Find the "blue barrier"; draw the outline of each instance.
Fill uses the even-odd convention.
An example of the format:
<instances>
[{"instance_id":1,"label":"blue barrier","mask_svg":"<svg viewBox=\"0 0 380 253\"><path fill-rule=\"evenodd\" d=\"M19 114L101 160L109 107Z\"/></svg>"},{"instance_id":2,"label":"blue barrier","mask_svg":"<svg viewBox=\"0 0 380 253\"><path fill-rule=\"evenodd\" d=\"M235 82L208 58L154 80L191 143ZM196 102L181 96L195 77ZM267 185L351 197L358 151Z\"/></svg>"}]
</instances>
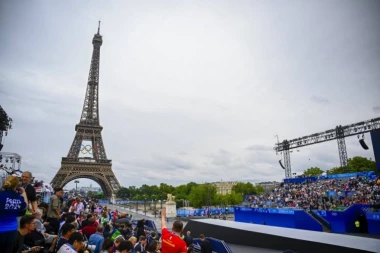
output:
<instances>
[{"instance_id":1,"label":"blue barrier","mask_svg":"<svg viewBox=\"0 0 380 253\"><path fill-rule=\"evenodd\" d=\"M229 246L223 241L213 238L204 238L207 239L209 241L212 247L212 252L215 253L233 253ZM193 241L194 248L195 252L201 252L201 248L200 246L201 240L198 238L194 238Z\"/></svg>"},{"instance_id":2,"label":"blue barrier","mask_svg":"<svg viewBox=\"0 0 380 253\"><path fill-rule=\"evenodd\" d=\"M312 177L306 177L294 178L284 179L284 183L302 183L307 181L312 182L314 182L318 180L318 177L314 176Z\"/></svg>"},{"instance_id":3,"label":"blue barrier","mask_svg":"<svg viewBox=\"0 0 380 253\"><path fill-rule=\"evenodd\" d=\"M289 209L260 208L235 207L235 221L240 222L252 223L257 224L263 224L273 226L302 229L316 231L323 231L322 225L313 218L303 210Z\"/></svg>"},{"instance_id":4,"label":"blue barrier","mask_svg":"<svg viewBox=\"0 0 380 253\"><path fill-rule=\"evenodd\" d=\"M308 181L309 182L314 182L318 180L319 179L332 179L347 178L360 176L361 177L367 177L372 178L376 177L376 176L373 171L369 171L367 172L356 172L340 174L336 174L323 176L315 177L317 176L311 177L306 177L294 178L284 179L284 183L303 183Z\"/></svg>"},{"instance_id":5,"label":"blue barrier","mask_svg":"<svg viewBox=\"0 0 380 253\"><path fill-rule=\"evenodd\" d=\"M369 208L369 205L359 204L354 204L344 211L333 211L317 210L313 210L313 212L320 216L326 221L330 223L332 232L343 233L353 233L357 232L357 228L355 226L355 222L360 215L365 215Z\"/></svg>"},{"instance_id":6,"label":"blue barrier","mask_svg":"<svg viewBox=\"0 0 380 253\"><path fill-rule=\"evenodd\" d=\"M102 199L104 200L98 200L98 203L101 204L109 204L110 202L110 200L106 199Z\"/></svg>"},{"instance_id":7,"label":"blue barrier","mask_svg":"<svg viewBox=\"0 0 380 253\"><path fill-rule=\"evenodd\" d=\"M178 209L177 212L177 216L179 217L198 216L207 216L208 214L215 215L226 214L230 214L234 213L234 209L233 207L230 207L226 208L217 208L193 209Z\"/></svg>"},{"instance_id":8,"label":"blue barrier","mask_svg":"<svg viewBox=\"0 0 380 253\"><path fill-rule=\"evenodd\" d=\"M321 217L330 224L332 232L344 233L346 231L346 227L345 222L344 212L338 211L333 211L317 210L313 210L314 213Z\"/></svg>"},{"instance_id":9,"label":"blue barrier","mask_svg":"<svg viewBox=\"0 0 380 253\"><path fill-rule=\"evenodd\" d=\"M371 234L375 234L380 235L380 212L375 213L373 212L368 212L367 211L366 216L368 227L368 233Z\"/></svg>"}]
</instances>

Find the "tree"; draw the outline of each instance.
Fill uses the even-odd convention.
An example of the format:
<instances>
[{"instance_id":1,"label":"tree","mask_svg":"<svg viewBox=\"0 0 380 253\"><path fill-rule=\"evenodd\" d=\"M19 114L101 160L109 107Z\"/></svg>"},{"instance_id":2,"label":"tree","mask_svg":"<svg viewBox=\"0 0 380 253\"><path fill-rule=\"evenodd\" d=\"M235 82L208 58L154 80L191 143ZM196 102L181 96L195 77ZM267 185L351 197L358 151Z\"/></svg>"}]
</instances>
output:
<instances>
[{"instance_id":1,"label":"tree","mask_svg":"<svg viewBox=\"0 0 380 253\"><path fill-rule=\"evenodd\" d=\"M264 187L260 185L256 185L255 187L256 191L256 194L259 195L263 194L265 191Z\"/></svg>"},{"instance_id":2,"label":"tree","mask_svg":"<svg viewBox=\"0 0 380 253\"><path fill-rule=\"evenodd\" d=\"M131 197L130 190L128 188L122 187L116 192L116 197L122 199L122 200L129 199Z\"/></svg>"},{"instance_id":3,"label":"tree","mask_svg":"<svg viewBox=\"0 0 380 253\"><path fill-rule=\"evenodd\" d=\"M251 185L253 184L249 182L246 183L240 182L238 183L232 187L232 191L236 193L238 193L242 195L255 194L256 194L256 190L255 186Z\"/></svg>"},{"instance_id":4,"label":"tree","mask_svg":"<svg viewBox=\"0 0 380 253\"><path fill-rule=\"evenodd\" d=\"M335 174L340 174L352 172L358 172L373 171L377 171L376 165L375 161L373 161L364 157L356 156L357 157L349 158L348 160L347 167L335 167L327 171L326 171L328 175Z\"/></svg>"},{"instance_id":5,"label":"tree","mask_svg":"<svg viewBox=\"0 0 380 253\"><path fill-rule=\"evenodd\" d=\"M169 185L165 183L161 183L159 187L160 191L160 195L161 193L164 199L165 199L168 193L169 194L173 194L175 189L172 185Z\"/></svg>"},{"instance_id":6,"label":"tree","mask_svg":"<svg viewBox=\"0 0 380 253\"><path fill-rule=\"evenodd\" d=\"M86 195L88 197L86 198L91 198L94 194L92 191L88 191Z\"/></svg>"},{"instance_id":7,"label":"tree","mask_svg":"<svg viewBox=\"0 0 380 253\"><path fill-rule=\"evenodd\" d=\"M194 182L189 182L186 186L186 195L188 196L190 193L193 187L197 186L198 184Z\"/></svg>"},{"instance_id":8,"label":"tree","mask_svg":"<svg viewBox=\"0 0 380 253\"><path fill-rule=\"evenodd\" d=\"M359 156L354 156L356 157L350 158L348 160L348 166L347 166L350 172L356 172L371 171L375 171L377 170L375 161L369 160L368 158Z\"/></svg>"},{"instance_id":9,"label":"tree","mask_svg":"<svg viewBox=\"0 0 380 253\"><path fill-rule=\"evenodd\" d=\"M304 173L301 175L305 176L319 176L323 174L321 173L325 172L318 167L311 167L307 169L303 172Z\"/></svg>"},{"instance_id":10,"label":"tree","mask_svg":"<svg viewBox=\"0 0 380 253\"><path fill-rule=\"evenodd\" d=\"M223 195L219 194L216 194L215 199L216 205L226 205L224 206L232 205L236 205L242 202L242 195L239 193L231 192L233 193Z\"/></svg>"},{"instance_id":11,"label":"tree","mask_svg":"<svg viewBox=\"0 0 380 253\"><path fill-rule=\"evenodd\" d=\"M174 193L173 193L175 196L176 200L180 200L187 199L187 193L186 195L187 186L185 185L180 185L176 187L175 188Z\"/></svg>"},{"instance_id":12,"label":"tree","mask_svg":"<svg viewBox=\"0 0 380 253\"><path fill-rule=\"evenodd\" d=\"M211 205L216 202L216 193L217 191L216 186L208 183L206 184L198 185L193 187L189 196L189 200L192 206L198 208L202 207L203 206L207 206Z\"/></svg>"},{"instance_id":13,"label":"tree","mask_svg":"<svg viewBox=\"0 0 380 253\"><path fill-rule=\"evenodd\" d=\"M341 174L346 173L348 172L346 168L342 167L334 167L331 169L326 171L327 175L337 174Z\"/></svg>"}]
</instances>

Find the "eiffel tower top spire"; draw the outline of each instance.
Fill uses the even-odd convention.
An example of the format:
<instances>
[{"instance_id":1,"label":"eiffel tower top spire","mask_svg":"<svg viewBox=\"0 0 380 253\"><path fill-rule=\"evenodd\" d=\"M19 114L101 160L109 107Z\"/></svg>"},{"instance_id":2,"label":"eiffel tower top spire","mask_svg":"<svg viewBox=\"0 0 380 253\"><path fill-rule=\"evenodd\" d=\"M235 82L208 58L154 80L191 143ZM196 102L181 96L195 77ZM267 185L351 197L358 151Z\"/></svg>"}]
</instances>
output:
<instances>
[{"instance_id":1,"label":"eiffel tower top spire","mask_svg":"<svg viewBox=\"0 0 380 253\"><path fill-rule=\"evenodd\" d=\"M77 126L83 126L83 125L96 127L100 127L99 118L99 103L98 99L99 87L99 70L100 52L100 48L103 42L102 37L100 34L100 21L99 21L97 34L94 35L92 42L93 46L93 50L88 80L86 93L82 112L80 122Z\"/></svg>"}]
</instances>

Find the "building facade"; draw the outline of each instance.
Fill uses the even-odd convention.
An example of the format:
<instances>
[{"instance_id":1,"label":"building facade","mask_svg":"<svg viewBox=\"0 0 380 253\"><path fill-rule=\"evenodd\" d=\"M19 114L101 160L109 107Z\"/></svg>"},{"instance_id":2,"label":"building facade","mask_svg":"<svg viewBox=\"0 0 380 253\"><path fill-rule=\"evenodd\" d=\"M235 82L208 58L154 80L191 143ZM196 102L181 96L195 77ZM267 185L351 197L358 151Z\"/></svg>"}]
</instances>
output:
<instances>
[{"instance_id":1,"label":"building facade","mask_svg":"<svg viewBox=\"0 0 380 253\"><path fill-rule=\"evenodd\" d=\"M232 187L238 183L238 182L234 181L236 182L231 181L227 182L220 181L222 182L213 182L212 184L216 186L217 192L217 194L226 195L226 194L230 194L232 190Z\"/></svg>"}]
</instances>

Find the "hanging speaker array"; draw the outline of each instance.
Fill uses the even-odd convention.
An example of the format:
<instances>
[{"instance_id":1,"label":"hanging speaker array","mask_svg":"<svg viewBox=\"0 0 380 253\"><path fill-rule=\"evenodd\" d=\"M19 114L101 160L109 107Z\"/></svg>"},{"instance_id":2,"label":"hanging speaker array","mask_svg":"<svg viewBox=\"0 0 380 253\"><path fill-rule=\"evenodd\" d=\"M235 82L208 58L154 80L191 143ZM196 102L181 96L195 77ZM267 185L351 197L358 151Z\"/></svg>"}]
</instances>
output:
<instances>
[{"instance_id":1,"label":"hanging speaker array","mask_svg":"<svg viewBox=\"0 0 380 253\"><path fill-rule=\"evenodd\" d=\"M369 148L365 142L364 139L360 139L359 142L363 149L368 150Z\"/></svg>"},{"instance_id":2,"label":"hanging speaker array","mask_svg":"<svg viewBox=\"0 0 380 253\"><path fill-rule=\"evenodd\" d=\"M285 170L285 167L283 165L281 160L279 160L279 163L281 167Z\"/></svg>"}]
</instances>

